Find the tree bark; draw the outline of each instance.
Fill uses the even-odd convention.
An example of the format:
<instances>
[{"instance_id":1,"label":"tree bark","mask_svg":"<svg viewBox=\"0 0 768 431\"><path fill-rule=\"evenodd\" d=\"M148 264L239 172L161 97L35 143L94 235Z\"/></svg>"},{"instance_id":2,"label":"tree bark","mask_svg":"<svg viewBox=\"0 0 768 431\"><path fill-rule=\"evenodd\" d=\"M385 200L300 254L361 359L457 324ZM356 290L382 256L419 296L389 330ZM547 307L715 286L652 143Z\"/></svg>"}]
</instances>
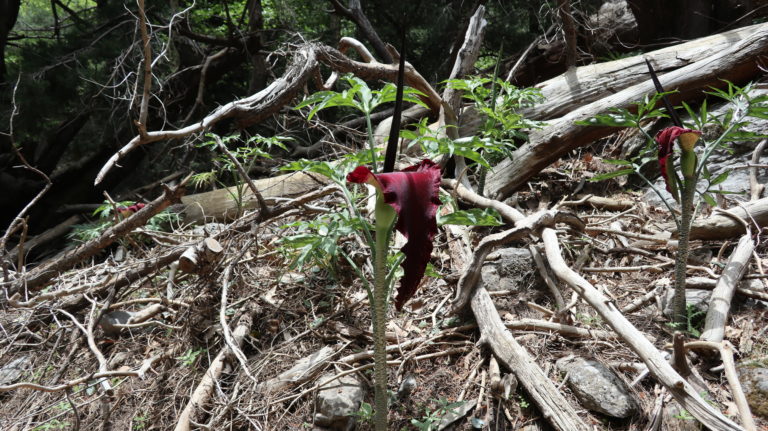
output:
<instances>
[{"instance_id":1,"label":"tree bark","mask_svg":"<svg viewBox=\"0 0 768 431\"><path fill-rule=\"evenodd\" d=\"M18 16L21 0L0 0L0 87L4 84L6 80L5 48L6 48L9 33L15 24Z\"/></svg>"},{"instance_id":2,"label":"tree bark","mask_svg":"<svg viewBox=\"0 0 768 431\"><path fill-rule=\"evenodd\" d=\"M543 103L520 111L527 118L546 120L562 116L578 107L611 95L630 86L650 79L644 58L650 58L656 71L665 72L680 68L711 57L729 48L736 42L744 39L757 32L764 31L764 24L758 24L694 40L690 42L661 49L640 55L608 62L592 64L579 67L573 72L567 73L537 84L536 88L540 90L545 99Z\"/></svg>"},{"instance_id":3,"label":"tree bark","mask_svg":"<svg viewBox=\"0 0 768 431\"><path fill-rule=\"evenodd\" d=\"M372 45L376 53L383 63L389 64L393 63L393 59L386 46L366 16L363 12L360 0L349 0L347 9L341 4L339 0L330 0L336 12L337 13L347 18L354 23L365 37Z\"/></svg>"},{"instance_id":4,"label":"tree bark","mask_svg":"<svg viewBox=\"0 0 768 431\"><path fill-rule=\"evenodd\" d=\"M581 126L574 123L605 112L612 108L634 108L633 102L655 92L652 81L644 81L610 96L573 110L564 116L552 121L542 129L530 133L528 142L513 153L512 157L498 164L488 178L487 190L490 196L501 198L508 196L544 168L572 150L614 133L617 129L610 127ZM722 87L725 79L738 84L742 83L760 74L759 57L768 53L768 25L762 24L759 29L747 37L734 43L730 48L708 58L666 74L660 77L665 89L679 91L670 97L673 104L681 101L694 102L703 96L702 89L710 86ZM566 79L576 85L576 70L566 72Z\"/></svg>"}]
</instances>

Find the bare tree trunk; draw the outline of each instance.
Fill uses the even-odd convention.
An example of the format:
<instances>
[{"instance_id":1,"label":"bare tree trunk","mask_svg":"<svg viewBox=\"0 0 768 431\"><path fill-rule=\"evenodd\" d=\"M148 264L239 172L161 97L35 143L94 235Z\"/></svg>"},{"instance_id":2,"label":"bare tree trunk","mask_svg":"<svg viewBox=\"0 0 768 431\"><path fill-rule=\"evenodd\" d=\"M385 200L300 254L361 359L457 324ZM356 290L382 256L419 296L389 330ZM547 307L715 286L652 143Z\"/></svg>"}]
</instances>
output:
<instances>
[{"instance_id":1,"label":"bare tree trunk","mask_svg":"<svg viewBox=\"0 0 768 431\"><path fill-rule=\"evenodd\" d=\"M393 63L393 59L386 47L385 43L381 39L362 10L362 8L360 0L349 0L347 9L341 4L339 0L330 0L334 7L336 13L344 16L354 23L366 38L372 45L381 62L389 64Z\"/></svg>"},{"instance_id":2,"label":"bare tree trunk","mask_svg":"<svg viewBox=\"0 0 768 431\"><path fill-rule=\"evenodd\" d=\"M15 24L17 19L21 0L0 0L0 85L4 84L6 79L5 48L7 44L7 39L8 35Z\"/></svg>"},{"instance_id":3,"label":"bare tree trunk","mask_svg":"<svg viewBox=\"0 0 768 431\"><path fill-rule=\"evenodd\" d=\"M254 93L262 89L266 86L267 76L267 65L265 56L261 52L264 45L263 26L264 22L263 17L263 9L261 0L249 0L247 4L249 20L249 30L250 34L246 46L250 59L252 68L249 86L249 93Z\"/></svg>"},{"instance_id":4,"label":"bare tree trunk","mask_svg":"<svg viewBox=\"0 0 768 431\"><path fill-rule=\"evenodd\" d=\"M562 22L566 45L566 64L569 69L576 65L577 57L577 45L576 30L572 14L570 0L558 0L558 12Z\"/></svg>"}]
</instances>

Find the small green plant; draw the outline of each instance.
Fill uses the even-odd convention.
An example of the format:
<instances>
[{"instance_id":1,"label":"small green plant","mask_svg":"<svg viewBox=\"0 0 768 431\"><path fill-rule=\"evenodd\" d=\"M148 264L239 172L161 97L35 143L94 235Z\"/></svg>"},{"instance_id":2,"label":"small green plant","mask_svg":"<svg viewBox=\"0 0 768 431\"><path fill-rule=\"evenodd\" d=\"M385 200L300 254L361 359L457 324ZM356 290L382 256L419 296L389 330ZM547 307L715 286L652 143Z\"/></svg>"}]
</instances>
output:
<instances>
[{"instance_id":1,"label":"small green plant","mask_svg":"<svg viewBox=\"0 0 768 431\"><path fill-rule=\"evenodd\" d=\"M371 114L378 108L386 103L395 102L397 90L394 84L388 83L380 90L373 90L361 79L352 75L345 75L342 80L347 84L348 88L340 92L332 91L323 91L315 93L297 105L296 110L311 106L306 120L310 120L321 110L333 107L351 107L365 115L369 149L368 150L374 174L379 172L371 118ZM403 88L403 101L426 106L417 96L423 94L416 90L411 88Z\"/></svg>"},{"instance_id":2,"label":"small green plant","mask_svg":"<svg viewBox=\"0 0 768 431\"><path fill-rule=\"evenodd\" d=\"M221 138L213 133L207 133L208 140L201 142L196 147L210 150L214 154L213 161L217 168L210 171L198 173L192 176L191 184L195 187L218 185L226 188L228 183L234 184L234 189L227 190L236 205L238 218L242 213L244 206L244 200L246 184L238 171L235 161L241 165L247 174L259 158L271 159L270 150L275 147L287 150L284 142L290 140L291 138L281 136L265 137L258 135L252 136L232 150L223 151L229 144L241 142L239 135L232 135Z\"/></svg>"},{"instance_id":3,"label":"small green plant","mask_svg":"<svg viewBox=\"0 0 768 431\"><path fill-rule=\"evenodd\" d=\"M373 407L370 403L362 402L359 408L353 415L359 421L363 423L367 423L368 424L372 422L374 416Z\"/></svg>"},{"instance_id":4,"label":"small green plant","mask_svg":"<svg viewBox=\"0 0 768 431\"><path fill-rule=\"evenodd\" d=\"M522 395L517 395L518 401L518 406L522 409L526 409L530 407L530 403L526 397Z\"/></svg>"},{"instance_id":5,"label":"small green plant","mask_svg":"<svg viewBox=\"0 0 768 431\"><path fill-rule=\"evenodd\" d=\"M53 419L45 423L32 428L32 431L42 431L61 430L65 430L70 429L70 423L67 421L62 421L57 419Z\"/></svg>"},{"instance_id":6,"label":"small green plant","mask_svg":"<svg viewBox=\"0 0 768 431\"><path fill-rule=\"evenodd\" d=\"M194 365L199 355L208 350L203 348L195 350L193 349L188 349L184 354L175 358L178 360L186 367L190 367Z\"/></svg>"},{"instance_id":7,"label":"small green plant","mask_svg":"<svg viewBox=\"0 0 768 431\"><path fill-rule=\"evenodd\" d=\"M592 182L623 175L635 174L645 181L662 200L676 224L679 238L675 266L675 282L673 304L673 323L677 329L685 330L688 324L685 297L685 284L690 226L702 203L716 205L712 193L724 193L713 188L727 179L727 171L713 179L707 166L708 159L717 148L728 148L728 143L740 140L754 140L764 136L744 130L747 117L768 118L768 95L750 96L751 86L739 87L727 82L726 90L714 89L707 94L726 100L731 107L725 115L717 117L708 113L707 104L703 103L697 113L686 103L681 104L691 118L690 125L684 125L669 104L666 114L656 107L661 100L665 100L666 93L659 91L653 96L636 103L636 112L621 108L612 109L609 113L598 115L576 124L638 128L646 137L648 143L638 156L625 160L607 161L622 167L613 172L593 177ZM657 161L669 195L664 195L642 172L644 166L653 160ZM654 138L643 128L648 119L672 116L677 125L661 130ZM722 130L718 138L699 144L700 151L696 151L695 146L704 139L700 139L701 131L710 125ZM680 213L679 217L673 205L679 203Z\"/></svg>"},{"instance_id":8,"label":"small green plant","mask_svg":"<svg viewBox=\"0 0 768 431\"><path fill-rule=\"evenodd\" d=\"M420 420L415 419L411 419L411 424L421 431L432 431L437 429L441 421L444 416L465 404L465 401L451 402L444 398L440 398L437 402L439 406L433 410L428 407L425 409L425 413Z\"/></svg>"},{"instance_id":9,"label":"small green plant","mask_svg":"<svg viewBox=\"0 0 768 431\"><path fill-rule=\"evenodd\" d=\"M138 415L134 416L133 421L133 425L132 427L133 431L142 431L146 429L147 429L147 425L149 420L149 416L146 414L140 414L142 415Z\"/></svg>"},{"instance_id":10,"label":"small green plant","mask_svg":"<svg viewBox=\"0 0 768 431\"><path fill-rule=\"evenodd\" d=\"M113 204L108 201L104 201L99 207L95 209L92 215L98 217L95 221L88 223L74 225L71 232L67 236L69 239L79 243L83 243L99 237L104 231L144 206L144 204L138 204L132 201L123 201ZM165 231L170 226L179 221L179 215L167 210L165 210L148 219L146 226L146 230Z\"/></svg>"}]
</instances>

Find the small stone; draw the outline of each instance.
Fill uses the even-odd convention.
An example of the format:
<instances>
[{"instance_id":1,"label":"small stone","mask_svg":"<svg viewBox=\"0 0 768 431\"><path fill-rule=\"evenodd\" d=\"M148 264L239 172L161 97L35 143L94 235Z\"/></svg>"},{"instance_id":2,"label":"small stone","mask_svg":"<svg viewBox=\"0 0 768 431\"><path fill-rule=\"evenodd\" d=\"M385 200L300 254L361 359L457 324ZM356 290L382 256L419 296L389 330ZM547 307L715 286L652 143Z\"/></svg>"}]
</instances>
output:
<instances>
[{"instance_id":1,"label":"small stone","mask_svg":"<svg viewBox=\"0 0 768 431\"><path fill-rule=\"evenodd\" d=\"M763 418L768 418L768 368L751 365L744 365L737 368L742 385L749 405L753 414L760 416Z\"/></svg>"},{"instance_id":2,"label":"small stone","mask_svg":"<svg viewBox=\"0 0 768 431\"><path fill-rule=\"evenodd\" d=\"M19 380L32 364L31 358L27 356L22 356L5 365L0 368L0 386L13 384Z\"/></svg>"},{"instance_id":3,"label":"small stone","mask_svg":"<svg viewBox=\"0 0 768 431\"><path fill-rule=\"evenodd\" d=\"M364 394L363 384L354 376L348 375L339 378L325 385L319 390L315 401L316 407L315 424L336 431L348 431L355 428L355 420L354 413L358 411L363 400ZM321 385L334 377L334 374L326 374L318 381Z\"/></svg>"},{"instance_id":4,"label":"small stone","mask_svg":"<svg viewBox=\"0 0 768 431\"><path fill-rule=\"evenodd\" d=\"M127 311L115 310L104 314L99 321L99 324L103 330L106 337L118 337L121 329L113 326L117 324L127 324L133 313Z\"/></svg>"},{"instance_id":5,"label":"small stone","mask_svg":"<svg viewBox=\"0 0 768 431\"><path fill-rule=\"evenodd\" d=\"M535 263L529 250L521 248L505 248L497 251L491 254L483 265L481 272L484 285L490 291L519 291L530 286L544 286L537 269Z\"/></svg>"},{"instance_id":6,"label":"small stone","mask_svg":"<svg viewBox=\"0 0 768 431\"><path fill-rule=\"evenodd\" d=\"M625 382L621 379L611 370L598 361L577 357L571 355L560 359L556 362L558 369L568 378L567 383L581 403L585 408L616 418L625 418L637 414L639 410L638 405Z\"/></svg>"}]
</instances>

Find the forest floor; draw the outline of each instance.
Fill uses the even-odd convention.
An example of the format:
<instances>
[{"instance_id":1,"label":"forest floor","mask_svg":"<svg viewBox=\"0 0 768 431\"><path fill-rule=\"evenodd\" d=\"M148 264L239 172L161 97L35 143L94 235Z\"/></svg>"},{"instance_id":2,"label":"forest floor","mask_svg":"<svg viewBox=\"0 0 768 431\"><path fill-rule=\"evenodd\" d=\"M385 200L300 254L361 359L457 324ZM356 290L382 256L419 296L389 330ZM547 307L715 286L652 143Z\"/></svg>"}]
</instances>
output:
<instances>
[{"instance_id":1,"label":"forest floor","mask_svg":"<svg viewBox=\"0 0 768 431\"><path fill-rule=\"evenodd\" d=\"M0 393L0 430L167 430L175 427L205 374L212 373L209 395L191 409L192 429L261 429L265 430L312 429L319 375L349 372L370 383L371 342L368 298L362 284L345 259L319 254L300 269L290 267L295 256L279 240L296 233L295 222L312 220L323 214L344 211L344 199L333 191L278 217L256 224L256 212L250 212L214 231L187 228L164 232L138 229L96 257L60 275L52 285L16 306L5 305L0 320L3 337L0 365L8 379L8 364L18 361L20 373L0 384L29 383ZM432 256L433 269L403 312L391 310L387 333L390 345L389 387L395 393L404 378L415 378L416 385L407 400L392 403L389 429L434 429L449 404L476 401L476 406L449 429L531 430L550 429L522 384L506 400L491 388L490 351L478 343L479 333L472 311L451 314L451 300L464 267L458 266L450 245L460 241L441 227ZM512 203L526 214L558 205L576 214L588 225L584 233L559 224L558 233L566 262L612 300L626 318L661 350L670 351L671 330L659 307L662 287L671 285L674 251L668 246L668 210L647 205L638 194L619 192L615 183L591 185L592 191L628 205L616 211L598 210L570 195L586 179L597 156L567 160L539 175ZM554 362L570 354L596 359L612 368L629 384L644 370L641 361L588 304L562 282L553 283L571 307L558 311L550 290L533 281L491 293L500 317L586 423L598 429L645 430L659 413L657 400L670 401L655 378L647 376L630 385L642 413L627 419L612 419L581 407ZM764 364L768 359L768 303L736 295L725 335L739 353L738 362ZM709 401L732 418L738 418L725 377L715 368L719 358L693 354L689 358L705 379ZM162 258L207 238L215 238L224 250L211 264L186 274ZM689 267L689 276L717 279L735 243L731 241L695 241L693 246L709 257ZM143 314L142 321L107 335L98 317L114 309ZM367 254L350 233L340 236L339 246L357 261L364 262ZM227 348L222 321L244 355L228 354L218 370L208 369ZM760 264L751 266L746 275L764 285L765 245L756 246ZM305 372L291 376L280 375L313 353L322 358ZM591 331L587 334L543 329L537 323L553 321ZM498 228L479 227L466 229L468 242L473 245ZM702 313L693 313L689 330L693 338L701 327ZM360 414L358 430L370 427L364 409ZM512 244L527 251L531 239ZM373 404L372 388L364 400ZM540 278L537 267L530 272Z\"/></svg>"}]
</instances>

